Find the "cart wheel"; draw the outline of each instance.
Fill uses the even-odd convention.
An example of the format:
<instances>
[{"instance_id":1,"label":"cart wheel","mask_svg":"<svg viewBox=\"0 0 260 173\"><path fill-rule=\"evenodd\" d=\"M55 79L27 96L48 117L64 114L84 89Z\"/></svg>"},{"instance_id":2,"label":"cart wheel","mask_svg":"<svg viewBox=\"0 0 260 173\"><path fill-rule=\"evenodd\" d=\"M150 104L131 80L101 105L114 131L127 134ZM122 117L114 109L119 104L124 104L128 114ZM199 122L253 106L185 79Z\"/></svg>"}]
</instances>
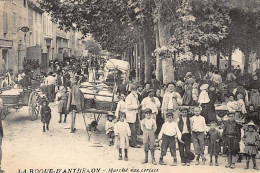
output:
<instances>
[{"instance_id":1,"label":"cart wheel","mask_svg":"<svg viewBox=\"0 0 260 173\"><path fill-rule=\"evenodd\" d=\"M28 104L29 112L29 116L30 116L32 121L37 119L39 114L40 106L38 102L38 97L39 97L37 92L33 91L30 95Z\"/></svg>"},{"instance_id":2,"label":"cart wheel","mask_svg":"<svg viewBox=\"0 0 260 173\"><path fill-rule=\"evenodd\" d=\"M4 120L6 117L8 113L8 108L3 107L5 108L2 109L1 120Z\"/></svg>"}]
</instances>

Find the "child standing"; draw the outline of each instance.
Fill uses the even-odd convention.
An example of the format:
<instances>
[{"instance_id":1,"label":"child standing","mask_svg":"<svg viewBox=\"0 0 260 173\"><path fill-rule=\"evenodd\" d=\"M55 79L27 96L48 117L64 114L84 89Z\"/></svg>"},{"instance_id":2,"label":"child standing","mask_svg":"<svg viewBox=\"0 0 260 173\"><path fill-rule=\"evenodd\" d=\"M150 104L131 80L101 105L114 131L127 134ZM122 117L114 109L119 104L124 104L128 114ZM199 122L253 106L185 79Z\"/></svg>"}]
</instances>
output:
<instances>
[{"instance_id":1,"label":"child standing","mask_svg":"<svg viewBox=\"0 0 260 173\"><path fill-rule=\"evenodd\" d=\"M125 112L126 108L126 104L125 101L126 97L125 94L121 93L120 97L120 101L118 102L117 107L115 113L115 115L118 119L119 113L120 112Z\"/></svg>"},{"instance_id":2,"label":"child standing","mask_svg":"<svg viewBox=\"0 0 260 173\"><path fill-rule=\"evenodd\" d=\"M112 112L108 112L107 116L107 120L105 126L106 135L109 137L109 146L112 146L114 143L114 124L115 126L113 119L114 121L115 117L113 113Z\"/></svg>"},{"instance_id":3,"label":"child standing","mask_svg":"<svg viewBox=\"0 0 260 173\"><path fill-rule=\"evenodd\" d=\"M216 129L217 123L213 121L214 122L211 122L210 126L210 130L209 130L207 135L209 140L208 151L208 152L210 155L210 164L208 165L212 166L213 165L212 161L213 163L213 156L215 156L215 166L219 166L218 161L218 155L220 151L220 144L219 144L221 136L219 131Z\"/></svg>"},{"instance_id":4,"label":"child standing","mask_svg":"<svg viewBox=\"0 0 260 173\"><path fill-rule=\"evenodd\" d=\"M60 87L60 90L57 95L58 105L58 113L60 114L60 118L59 123L63 122L62 121L62 114L65 114L64 121L64 123L66 123L67 113L68 113L67 108L68 95L67 91L67 87Z\"/></svg>"},{"instance_id":5,"label":"child standing","mask_svg":"<svg viewBox=\"0 0 260 173\"><path fill-rule=\"evenodd\" d=\"M41 117L41 121L43 124L43 132L45 132L45 123L46 125L46 129L49 130L49 125L51 117L51 110L49 106L48 105L48 101L45 99L44 98L41 102L42 107L41 108L40 113Z\"/></svg>"},{"instance_id":6,"label":"child standing","mask_svg":"<svg viewBox=\"0 0 260 173\"><path fill-rule=\"evenodd\" d=\"M229 119L225 122L223 132L223 137L225 138L225 142L227 150L227 160L228 164L224 167L233 169L235 168L235 164L237 160L237 154L239 153L240 149L239 143L241 138L241 130L242 126L238 124L235 120L235 116L234 113L229 113L228 115Z\"/></svg>"},{"instance_id":7,"label":"child standing","mask_svg":"<svg viewBox=\"0 0 260 173\"><path fill-rule=\"evenodd\" d=\"M171 155L173 158L173 162L172 166L177 166L176 149L176 144L175 140L176 136L181 143L184 143L181 139L182 136L180 131L176 122L173 121L173 114L172 112L168 112L167 114L166 112L166 120L167 120L163 125L158 137L159 140L162 140L161 149L161 154L159 162L160 165L166 165L166 164L163 160L163 158L166 154L167 153L167 149L170 148Z\"/></svg>"},{"instance_id":8,"label":"child standing","mask_svg":"<svg viewBox=\"0 0 260 173\"><path fill-rule=\"evenodd\" d=\"M195 165L199 165L199 159L201 156L203 164L205 164L206 159L204 155L205 146L204 141L204 136L206 132L206 126L205 119L204 117L200 115L201 111L200 107L195 107L194 110L194 114L196 114L192 117L190 119L192 134L193 144L195 152L196 157L196 161Z\"/></svg>"},{"instance_id":9,"label":"child standing","mask_svg":"<svg viewBox=\"0 0 260 173\"><path fill-rule=\"evenodd\" d=\"M121 112L120 111L119 117L119 121L115 124L114 129L115 136L116 138L117 146L119 150L119 160L122 160L122 149L124 149L125 155L125 161L129 160L128 159L128 152L129 142L131 134L131 131L129 125L125 120L126 116L125 113Z\"/></svg>"},{"instance_id":10,"label":"child standing","mask_svg":"<svg viewBox=\"0 0 260 173\"><path fill-rule=\"evenodd\" d=\"M180 131L182 134L182 139L184 143L185 144L178 142L179 151L181 159L182 166L190 166L190 161L191 161L188 156L190 152L191 142L191 133L190 118L188 116L188 110L184 108L181 111L181 115L177 121L178 126Z\"/></svg>"},{"instance_id":11,"label":"child standing","mask_svg":"<svg viewBox=\"0 0 260 173\"><path fill-rule=\"evenodd\" d=\"M250 158L252 158L253 164L253 169L258 170L259 170L256 164L256 160L255 158L258 152L258 144L260 140L260 136L255 130L256 126L257 127L252 121L247 124L248 130L248 132L246 132L243 138L243 139L245 143L245 152L247 155L247 160L246 164L245 169L249 169L249 164Z\"/></svg>"},{"instance_id":12,"label":"child standing","mask_svg":"<svg viewBox=\"0 0 260 173\"><path fill-rule=\"evenodd\" d=\"M154 154L155 146L154 147L155 140L155 136L154 134L157 128L155 119L151 118L152 112L153 111L149 108L146 108L144 111L145 117L141 122L141 129L143 132L143 139L145 155L145 159L142 163L144 164L148 162L148 155L149 149L151 152L151 156L153 165L155 165L157 164L155 160Z\"/></svg>"}]
</instances>

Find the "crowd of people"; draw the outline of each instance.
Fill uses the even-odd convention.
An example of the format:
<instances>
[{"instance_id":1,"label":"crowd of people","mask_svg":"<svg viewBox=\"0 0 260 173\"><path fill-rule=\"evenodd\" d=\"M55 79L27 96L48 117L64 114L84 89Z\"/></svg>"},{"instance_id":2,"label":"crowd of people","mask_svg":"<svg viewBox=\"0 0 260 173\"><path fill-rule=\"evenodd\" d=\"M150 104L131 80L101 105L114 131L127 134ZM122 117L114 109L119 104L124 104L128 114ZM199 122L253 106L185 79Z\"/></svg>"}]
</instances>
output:
<instances>
[{"instance_id":1,"label":"crowd of people","mask_svg":"<svg viewBox=\"0 0 260 173\"><path fill-rule=\"evenodd\" d=\"M128 160L128 147L139 148L143 145L144 149L144 159L143 164L148 163L148 153L151 152L151 161L155 166L157 163L155 157L155 149L159 142L161 148L160 152L159 164L164 165L166 164L163 159L167 154L168 147L173 159L172 165L176 167L177 163L176 147L178 146L182 165L190 166L190 162L195 158L195 165L199 165L201 158L202 164L206 164L205 149L206 143L208 143L208 153L210 157L209 165L213 165L213 158L216 166L219 166L218 157L220 153L227 154L227 168L235 168L236 162L241 160L238 156L245 155L247 160L245 169L249 169L249 162L252 157L253 163L253 168L258 170L256 163L255 157L258 152L258 145L260 141L259 129L260 121L259 111L260 101L260 79L260 72L256 71L253 75L249 74L243 74L239 68L228 70L221 72L208 63L199 61L185 61L176 63L175 81L167 84L163 86L153 75L151 81L144 84L134 83L125 88L118 91L120 100L117 104L115 112L108 112L105 127L106 133L108 136L110 146L114 145L118 148L119 156L119 161L123 159ZM84 96L80 89L80 84L86 81L90 78L89 69L84 63L74 63L68 66L57 66L55 73L51 72L47 74L43 74L40 87L41 92L47 97L42 100L41 119L43 126L43 131L48 130L51 117L51 108L48 106L49 102L57 101L58 111L60 118L59 123L62 123L62 115L66 124L67 115L71 113L71 133L75 133L76 114L81 113L84 108ZM17 82L18 85L30 85L30 75L25 73L20 76L21 82ZM215 105L225 103L227 110L224 115L218 115L215 109ZM138 135L143 135L143 142L138 141ZM191 143L193 143L194 149L194 153L191 152Z\"/></svg>"},{"instance_id":2,"label":"crowd of people","mask_svg":"<svg viewBox=\"0 0 260 173\"><path fill-rule=\"evenodd\" d=\"M119 150L119 159L122 160L122 148L127 152L128 145L126 136L130 138L129 146L134 147L140 147L137 135L143 134L143 142L145 153L144 163L148 163L148 151L151 150L151 159L153 164L157 164L154 157L155 145L158 141L161 141L161 155L159 160L159 164L164 165L163 158L166 154L167 149L170 148L171 155L173 158L173 165L177 165L176 148L176 142L177 140L182 165L189 166L192 159L192 154L190 150L191 143L193 142L196 165L200 164L200 157L204 165L206 161L205 154L205 144L208 143L208 152L210 156L210 165L213 165L213 155L215 159L215 165L219 167L218 158L219 154L227 155L227 168L235 168L235 164L241 161L242 156L246 156L246 164L245 169L249 169L249 162L252 157L253 163L253 168L258 170L256 163L255 157L258 152L258 146L260 141L259 130L260 121L259 110L259 95L260 87L258 78L260 74L258 70L252 74L243 74L239 67L221 72L206 62L188 61L184 61L176 65L175 81L162 86L153 76L152 81L144 84L144 86L137 83L131 85L130 90L125 92L120 91L120 100L118 103L114 118L107 118L109 124L106 128L110 141L110 145L113 145L113 140L120 141ZM223 114L219 114L215 109L216 104L222 105L226 105L226 110ZM127 142L121 145L120 129L124 127L124 136L123 140ZM129 127L124 124L120 127L121 122L127 122ZM115 119L114 122L115 127L113 128L112 119ZM127 153L124 157L128 160Z\"/></svg>"}]
</instances>

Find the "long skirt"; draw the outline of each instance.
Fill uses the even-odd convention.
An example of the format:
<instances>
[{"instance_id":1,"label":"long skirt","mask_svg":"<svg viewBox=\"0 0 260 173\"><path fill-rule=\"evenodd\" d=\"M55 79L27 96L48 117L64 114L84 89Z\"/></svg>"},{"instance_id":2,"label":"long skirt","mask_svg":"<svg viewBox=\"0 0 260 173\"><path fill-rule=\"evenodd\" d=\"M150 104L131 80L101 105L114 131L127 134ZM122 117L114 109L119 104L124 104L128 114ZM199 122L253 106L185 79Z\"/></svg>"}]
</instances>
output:
<instances>
[{"instance_id":1,"label":"long skirt","mask_svg":"<svg viewBox=\"0 0 260 173\"><path fill-rule=\"evenodd\" d=\"M58 104L58 113L67 114L68 110L67 112L67 100L60 100Z\"/></svg>"},{"instance_id":2,"label":"long skirt","mask_svg":"<svg viewBox=\"0 0 260 173\"><path fill-rule=\"evenodd\" d=\"M203 104L201 105L202 107L201 115L205 118L206 124L210 124L212 121L217 122L216 114L215 110L215 106L211 104L207 103L208 104Z\"/></svg>"}]
</instances>

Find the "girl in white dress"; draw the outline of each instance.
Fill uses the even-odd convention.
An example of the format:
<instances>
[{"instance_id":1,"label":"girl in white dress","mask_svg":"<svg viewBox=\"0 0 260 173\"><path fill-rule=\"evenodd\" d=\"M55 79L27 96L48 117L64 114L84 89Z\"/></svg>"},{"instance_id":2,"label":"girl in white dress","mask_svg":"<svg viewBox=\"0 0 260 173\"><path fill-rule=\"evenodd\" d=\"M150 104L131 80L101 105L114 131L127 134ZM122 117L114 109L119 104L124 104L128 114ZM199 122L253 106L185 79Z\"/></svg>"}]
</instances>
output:
<instances>
[{"instance_id":1,"label":"girl in white dress","mask_svg":"<svg viewBox=\"0 0 260 173\"><path fill-rule=\"evenodd\" d=\"M128 154L129 140L131 135L131 131L129 125L125 120L126 116L124 112L119 112L119 121L115 124L114 128L115 140L115 145L119 150L119 160L122 160L122 149L124 149L125 155L125 161L129 160L128 159Z\"/></svg>"}]
</instances>

